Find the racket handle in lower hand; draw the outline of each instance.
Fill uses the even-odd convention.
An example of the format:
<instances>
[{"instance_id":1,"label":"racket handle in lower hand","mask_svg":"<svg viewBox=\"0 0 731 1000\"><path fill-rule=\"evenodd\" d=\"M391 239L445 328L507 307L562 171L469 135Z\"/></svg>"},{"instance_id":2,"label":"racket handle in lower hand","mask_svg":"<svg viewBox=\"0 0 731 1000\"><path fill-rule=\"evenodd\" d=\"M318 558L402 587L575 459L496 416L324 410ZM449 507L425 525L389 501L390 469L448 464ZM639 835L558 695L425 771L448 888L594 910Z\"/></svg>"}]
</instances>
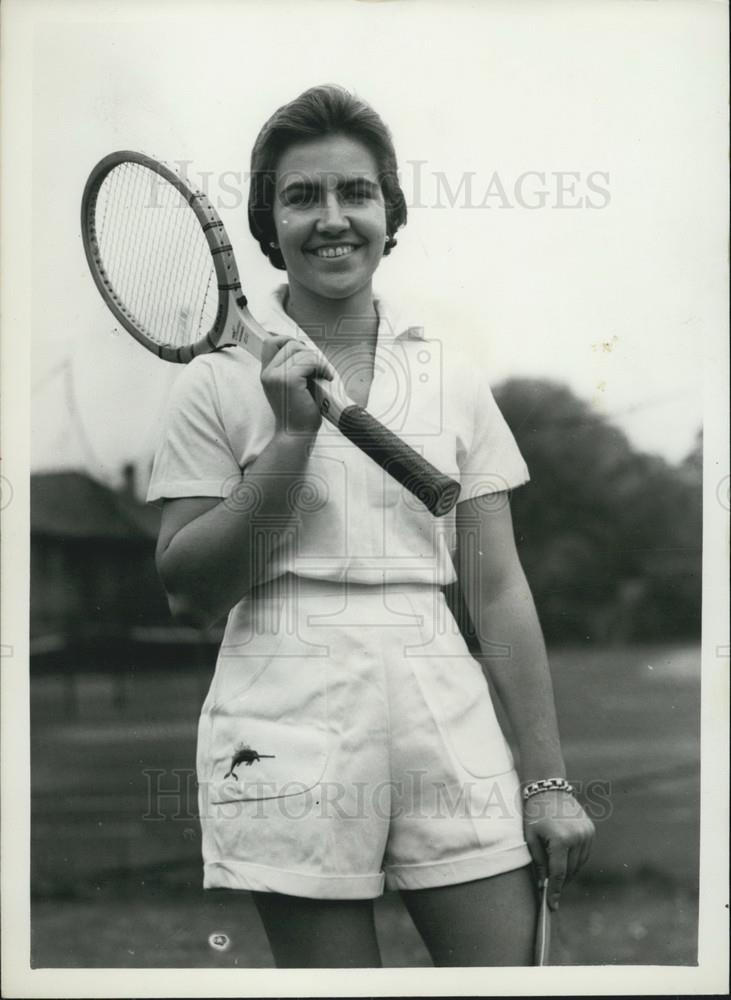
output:
<instances>
[{"instance_id":1,"label":"racket handle in lower hand","mask_svg":"<svg viewBox=\"0 0 731 1000\"><path fill-rule=\"evenodd\" d=\"M438 470L422 456L382 424L362 407L355 404L344 407L337 422L338 429L387 472L420 500L432 514L439 517L450 511L457 501L460 490L459 483Z\"/></svg>"},{"instance_id":2,"label":"racket handle in lower hand","mask_svg":"<svg viewBox=\"0 0 731 1000\"><path fill-rule=\"evenodd\" d=\"M539 909L537 919L534 947L534 966L544 966L548 964L550 948L550 910L548 904L548 880L544 879L539 885Z\"/></svg>"}]
</instances>

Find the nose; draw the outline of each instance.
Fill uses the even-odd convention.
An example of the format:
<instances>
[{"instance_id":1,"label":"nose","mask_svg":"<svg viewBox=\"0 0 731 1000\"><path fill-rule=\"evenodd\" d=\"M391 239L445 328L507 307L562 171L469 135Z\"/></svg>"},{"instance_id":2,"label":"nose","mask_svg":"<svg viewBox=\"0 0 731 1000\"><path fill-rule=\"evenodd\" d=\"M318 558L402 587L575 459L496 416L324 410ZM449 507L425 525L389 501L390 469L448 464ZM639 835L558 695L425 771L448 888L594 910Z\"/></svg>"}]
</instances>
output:
<instances>
[{"instance_id":1,"label":"nose","mask_svg":"<svg viewBox=\"0 0 731 1000\"><path fill-rule=\"evenodd\" d=\"M338 197L336 192L328 192L320 217L317 223L317 229L320 234L338 234L349 228L349 221L343 210L342 205Z\"/></svg>"}]
</instances>

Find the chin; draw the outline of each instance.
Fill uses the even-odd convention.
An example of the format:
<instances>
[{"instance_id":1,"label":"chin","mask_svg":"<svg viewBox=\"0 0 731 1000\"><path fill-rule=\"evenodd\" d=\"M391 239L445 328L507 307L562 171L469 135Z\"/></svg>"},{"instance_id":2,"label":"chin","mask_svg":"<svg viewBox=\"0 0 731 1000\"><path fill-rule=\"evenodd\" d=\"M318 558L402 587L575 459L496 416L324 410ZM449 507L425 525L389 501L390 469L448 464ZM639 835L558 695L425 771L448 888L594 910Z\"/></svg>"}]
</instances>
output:
<instances>
[{"instance_id":1,"label":"chin","mask_svg":"<svg viewBox=\"0 0 731 1000\"><path fill-rule=\"evenodd\" d=\"M355 283L351 282L341 285L334 284L325 286L321 286L318 290L318 294L325 298L338 299L345 299L354 295L362 289L367 281Z\"/></svg>"},{"instance_id":2,"label":"chin","mask_svg":"<svg viewBox=\"0 0 731 1000\"><path fill-rule=\"evenodd\" d=\"M346 275L338 276L334 275L328 280L320 280L306 285L315 293L325 298L336 299L344 299L356 294L369 284L372 278L372 273L360 275Z\"/></svg>"}]
</instances>

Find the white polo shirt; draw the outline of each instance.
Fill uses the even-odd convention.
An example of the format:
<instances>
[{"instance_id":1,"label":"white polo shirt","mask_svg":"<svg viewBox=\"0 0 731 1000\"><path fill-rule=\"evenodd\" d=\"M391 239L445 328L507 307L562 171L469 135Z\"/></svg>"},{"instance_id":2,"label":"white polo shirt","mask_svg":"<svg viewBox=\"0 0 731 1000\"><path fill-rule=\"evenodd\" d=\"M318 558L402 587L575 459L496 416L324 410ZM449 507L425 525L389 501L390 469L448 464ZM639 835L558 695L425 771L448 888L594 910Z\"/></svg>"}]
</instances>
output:
<instances>
[{"instance_id":1,"label":"white polo shirt","mask_svg":"<svg viewBox=\"0 0 731 1000\"><path fill-rule=\"evenodd\" d=\"M370 584L408 582L445 585L456 579L452 558L456 547L455 510L439 519L324 419L306 467L306 479L291 498L298 516L281 529L281 538L265 579L269 580L288 572L307 578ZM421 328L405 322L385 301L375 298L379 321L373 380L366 409L444 472L461 482L460 500L503 492L529 480L528 469L494 399L479 359L458 355L450 336L427 338ZM182 371L172 390L146 498L225 497L241 509L257 502L246 481L246 471L274 434L274 416L260 383L260 363L241 348L228 348L196 358ZM273 294L268 309L257 316L266 329L313 343L284 311L286 284Z\"/></svg>"}]
</instances>

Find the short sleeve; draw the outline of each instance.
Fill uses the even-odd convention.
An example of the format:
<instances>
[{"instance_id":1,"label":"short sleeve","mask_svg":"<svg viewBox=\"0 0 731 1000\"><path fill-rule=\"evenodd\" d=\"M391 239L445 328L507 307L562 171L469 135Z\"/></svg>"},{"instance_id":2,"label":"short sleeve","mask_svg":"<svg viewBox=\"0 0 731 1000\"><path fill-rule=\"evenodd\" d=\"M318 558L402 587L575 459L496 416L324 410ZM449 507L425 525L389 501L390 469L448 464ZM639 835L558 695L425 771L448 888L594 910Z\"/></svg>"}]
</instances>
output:
<instances>
[{"instance_id":1,"label":"short sleeve","mask_svg":"<svg viewBox=\"0 0 731 1000\"><path fill-rule=\"evenodd\" d=\"M501 492L521 485L530 480L528 468L513 435L498 406L485 375L479 368L472 370L471 414L472 430L471 441L459 458L461 485L460 500L466 500L484 494Z\"/></svg>"},{"instance_id":2,"label":"short sleeve","mask_svg":"<svg viewBox=\"0 0 731 1000\"><path fill-rule=\"evenodd\" d=\"M240 478L241 470L227 435L217 391L214 371L208 358L202 356L187 365L174 384L168 404L154 461L147 497L148 502L162 498L176 498L194 496L223 497L229 494Z\"/></svg>"}]
</instances>

